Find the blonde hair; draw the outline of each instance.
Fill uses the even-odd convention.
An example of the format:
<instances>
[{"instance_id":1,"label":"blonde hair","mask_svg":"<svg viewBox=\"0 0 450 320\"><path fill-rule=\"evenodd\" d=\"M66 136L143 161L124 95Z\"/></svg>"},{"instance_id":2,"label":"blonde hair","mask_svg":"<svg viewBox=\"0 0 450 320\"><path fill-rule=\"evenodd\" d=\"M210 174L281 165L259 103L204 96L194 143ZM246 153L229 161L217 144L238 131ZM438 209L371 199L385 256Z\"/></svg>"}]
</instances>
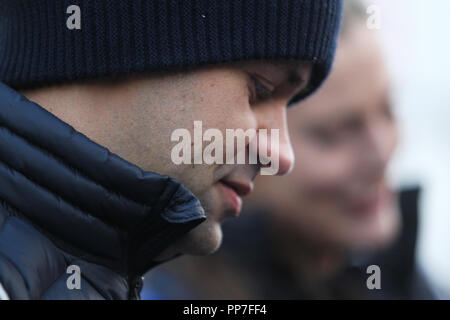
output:
<instances>
[{"instance_id":1,"label":"blonde hair","mask_svg":"<svg viewBox=\"0 0 450 320\"><path fill-rule=\"evenodd\" d=\"M348 30L354 23L365 22L366 16L367 18L366 12L366 8L364 2L360 0L344 0L343 12L342 21L341 36L346 34Z\"/></svg>"}]
</instances>

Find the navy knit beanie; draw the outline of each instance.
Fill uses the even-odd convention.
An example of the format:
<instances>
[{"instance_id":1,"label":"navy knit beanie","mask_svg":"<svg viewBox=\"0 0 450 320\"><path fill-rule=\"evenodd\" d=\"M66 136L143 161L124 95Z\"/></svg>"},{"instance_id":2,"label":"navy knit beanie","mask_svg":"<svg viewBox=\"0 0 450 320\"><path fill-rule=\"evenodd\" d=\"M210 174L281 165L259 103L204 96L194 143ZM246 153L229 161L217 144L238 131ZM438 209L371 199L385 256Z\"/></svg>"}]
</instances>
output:
<instances>
[{"instance_id":1,"label":"navy knit beanie","mask_svg":"<svg viewBox=\"0 0 450 320\"><path fill-rule=\"evenodd\" d=\"M123 75L135 73L180 69L200 65L254 59L296 59L314 62L313 74L308 91L294 100L302 98L316 89L329 73L334 55L341 14L342 0L0 0L0 80L16 89L20 89L76 80ZM67 10L73 4L80 8L80 29L69 29L66 24L73 11Z\"/></svg>"}]
</instances>

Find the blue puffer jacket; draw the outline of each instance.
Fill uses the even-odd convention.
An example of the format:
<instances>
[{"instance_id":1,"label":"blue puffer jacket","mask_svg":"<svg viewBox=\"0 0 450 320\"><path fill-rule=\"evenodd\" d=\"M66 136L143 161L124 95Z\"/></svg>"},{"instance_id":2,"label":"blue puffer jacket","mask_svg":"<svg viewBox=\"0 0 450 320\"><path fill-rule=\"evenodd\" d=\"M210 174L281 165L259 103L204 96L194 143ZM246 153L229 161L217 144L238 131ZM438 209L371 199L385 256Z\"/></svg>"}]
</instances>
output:
<instances>
[{"instance_id":1,"label":"blue puffer jacket","mask_svg":"<svg viewBox=\"0 0 450 320\"><path fill-rule=\"evenodd\" d=\"M120 299L139 298L141 276L156 263L154 258L164 249L205 219L205 213L197 198L179 182L169 177L147 172L111 153L105 148L95 143L39 106L0 82L0 282L11 299ZM73 279L71 264L79 267L81 282L79 288L68 285Z\"/></svg>"}]
</instances>

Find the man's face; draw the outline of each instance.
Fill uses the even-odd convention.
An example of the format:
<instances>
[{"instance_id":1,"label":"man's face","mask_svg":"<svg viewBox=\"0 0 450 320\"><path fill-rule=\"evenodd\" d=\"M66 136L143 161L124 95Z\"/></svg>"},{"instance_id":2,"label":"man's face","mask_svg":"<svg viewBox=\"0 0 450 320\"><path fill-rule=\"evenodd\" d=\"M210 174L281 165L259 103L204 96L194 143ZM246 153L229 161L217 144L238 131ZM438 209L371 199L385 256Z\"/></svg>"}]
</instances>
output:
<instances>
[{"instance_id":1,"label":"man's face","mask_svg":"<svg viewBox=\"0 0 450 320\"><path fill-rule=\"evenodd\" d=\"M241 206L241 198L253 189L252 181L259 171L261 165L203 164L175 164L171 158L171 150L177 143L170 140L175 129L187 129L194 138L194 121L202 121L203 132L210 128L218 129L225 138L227 129L260 129L279 129L279 174L286 174L293 166L294 158L287 131L286 104L307 85L311 71L311 65L298 62L259 62L237 63L199 68L188 72L158 76L146 76L113 83L92 83L81 85L65 97L64 102L52 103L49 99L52 95L48 92L40 95L48 101L41 101L39 96L27 95L33 100L49 108L56 115L96 142L106 147L112 152L145 170L169 175L179 180L199 198L207 214L207 220L193 230L177 243L175 251L196 254L208 254L219 247L222 236L220 223L228 217L238 216ZM76 101L76 107L70 107L68 101ZM250 151L247 139L246 144L246 156ZM64 93L65 88L58 88L58 94ZM206 141L202 147L207 147Z\"/></svg>"},{"instance_id":2,"label":"man's face","mask_svg":"<svg viewBox=\"0 0 450 320\"><path fill-rule=\"evenodd\" d=\"M241 208L241 198L253 190L253 181L261 166L246 164L239 165L223 164L188 164L175 165L171 159L171 151L176 143L171 141L171 134L175 129L182 128L189 130L194 138L194 121L202 121L203 132L210 128L218 129L226 138L226 129L279 129L279 174L285 174L291 169L294 159L287 131L286 106L292 97L304 88L309 78L310 67L297 63L279 65L256 62L250 62L224 66L204 68L186 74L169 76L163 79L144 79L136 81L133 86L136 94L129 112L134 119L128 124L124 123L112 132L118 135L114 140L119 142L112 151L139 165L144 169L166 174L179 180L199 198L207 214L207 220L188 234L179 244L179 250L185 253L204 254L209 253L217 249L221 242L222 234L220 225L226 218L238 215ZM292 81L293 72L297 75L298 81ZM208 145L204 142L202 150ZM248 159L249 144L246 151Z\"/></svg>"}]
</instances>

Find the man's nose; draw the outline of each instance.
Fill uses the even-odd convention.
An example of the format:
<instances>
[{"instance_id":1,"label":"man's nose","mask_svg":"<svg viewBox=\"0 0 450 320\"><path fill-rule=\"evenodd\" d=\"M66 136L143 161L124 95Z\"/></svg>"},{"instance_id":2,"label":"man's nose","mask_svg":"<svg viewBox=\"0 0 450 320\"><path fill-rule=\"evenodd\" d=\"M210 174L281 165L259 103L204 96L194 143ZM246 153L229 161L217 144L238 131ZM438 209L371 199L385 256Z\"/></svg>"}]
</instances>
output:
<instances>
[{"instance_id":1,"label":"man's nose","mask_svg":"<svg viewBox=\"0 0 450 320\"><path fill-rule=\"evenodd\" d=\"M268 157L272 162L267 164L263 162L263 167L273 167L274 161L276 161L278 166L277 171L273 174L280 175L284 175L288 173L292 170L294 163L294 154L290 140L287 122L287 110L285 104L280 104L276 106L272 105L262 106L257 110L255 112L258 124L258 132L264 132L260 129L267 129L267 138L260 133L258 139L262 141L258 148L258 154L261 159Z\"/></svg>"}]
</instances>

